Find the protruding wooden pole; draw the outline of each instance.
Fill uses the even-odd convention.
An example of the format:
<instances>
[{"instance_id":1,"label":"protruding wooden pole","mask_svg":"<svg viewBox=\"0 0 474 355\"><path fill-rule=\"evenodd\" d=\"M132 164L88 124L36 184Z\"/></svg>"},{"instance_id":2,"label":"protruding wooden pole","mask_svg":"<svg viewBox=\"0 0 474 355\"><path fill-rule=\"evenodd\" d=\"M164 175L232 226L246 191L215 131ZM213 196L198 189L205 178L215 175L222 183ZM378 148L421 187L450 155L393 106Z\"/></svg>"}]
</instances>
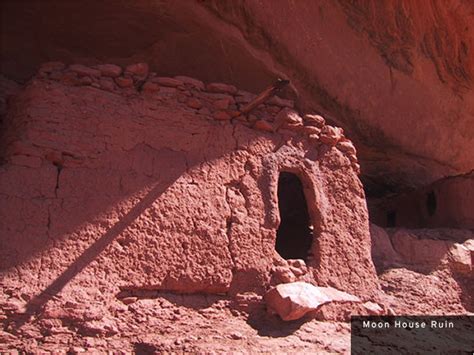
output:
<instances>
[{"instance_id":1,"label":"protruding wooden pole","mask_svg":"<svg viewBox=\"0 0 474 355\"><path fill-rule=\"evenodd\" d=\"M289 80L284 80L279 78L273 85L266 89L253 100L240 110L241 114L247 114L252 110L259 105L263 103L282 90L289 84Z\"/></svg>"}]
</instances>

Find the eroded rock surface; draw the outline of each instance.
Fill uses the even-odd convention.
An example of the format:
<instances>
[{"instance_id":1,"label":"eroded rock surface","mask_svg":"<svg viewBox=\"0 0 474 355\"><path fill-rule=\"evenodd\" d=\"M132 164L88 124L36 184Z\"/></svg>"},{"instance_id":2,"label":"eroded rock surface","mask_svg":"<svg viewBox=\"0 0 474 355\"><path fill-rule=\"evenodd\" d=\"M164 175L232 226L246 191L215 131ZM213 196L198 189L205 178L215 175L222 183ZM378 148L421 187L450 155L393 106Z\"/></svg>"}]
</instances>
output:
<instances>
[{"instance_id":1,"label":"eroded rock surface","mask_svg":"<svg viewBox=\"0 0 474 355\"><path fill-rule=\"evenodd\" d=\"M371 239L372 243L371 244L372 258L374 263L378 269L382 269L388 266L392 266L396 265L399 260L400 262L400 257L394 249L393 242L385 229L378 226L372 223L370 226Z\"/></svg>"},{"instance_id":2,"label":"eroded rock surface","mask_svg":"<svg viewBox=\"0 0 474 355\"><path fill-rule=\"evenodd\" d=\"M389 268L400 267L404 266L420 272L431 272L437 270L448 269L457 274L463 274L469 277L474 276L472 272L472 260L474 234L471 230L453 229L417 229L395 228L384 229L372 224L370 228L372 241L372 258L379 272Z\"/></svg>"},{"instance_id":3,"label":"eroded rock surface","mask_svg":"<svg viewBox=\"0 0 474 355\"><path fill-rule=\"evenodd\" d=\"M129 3L108 0L99 2L88 0L80 3L57 1L2 2L2 73L13 78L29 78L40 63L54 59L70 63L97 64L111 61L125 66L138 61L150 63L150 68L163 76L186 75L210 82L225 82L257 93L278 76L289 78L293 86L291 95L298 98L297 105L305 111L319 111L343 128L356 145L362 158L363 176L367 191L374 196L415 186L425 185L442 177L471 171L474 166L474 126L471 119L474 113L473 85L474 67L473 54L473 5L470 1L449 0L440 4L434 0L421 4L407 0L381 4L377 1L299 2L212 1L200 2L163 1L158 4L150 0L142 0ZM121 80L121 85L127 86L127 80Z\"/></svg>"}]
</instances>

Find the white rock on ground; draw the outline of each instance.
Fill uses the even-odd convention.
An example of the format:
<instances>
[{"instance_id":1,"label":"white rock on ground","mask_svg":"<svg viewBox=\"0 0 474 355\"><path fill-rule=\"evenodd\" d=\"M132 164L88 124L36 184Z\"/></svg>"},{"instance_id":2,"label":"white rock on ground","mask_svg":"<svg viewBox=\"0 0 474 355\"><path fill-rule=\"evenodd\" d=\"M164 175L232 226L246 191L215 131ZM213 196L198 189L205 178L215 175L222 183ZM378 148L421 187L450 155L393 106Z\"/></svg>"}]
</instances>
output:
<instances>
[{"instance_id":1,"label":"white rock on ground","mask_svg":"<svg viewBox=\"0 0 474 355\"><path fill-rule=\"evenodd\" d=\"M454 243L450 249L448 255L448 261L454 271L465 274L470 274L473 272L473 268L472 264L474 257L474 240L470 239L472 240L467 240L464 244Z\"/></svg>"},{"instance_id":2,"label":"white rock on ground","mask_svg":"<svg viewBox=\"0 0 474 355\"><path fill-rule=\"evenodd\" d=\"M283 320L288 321L299 319L309 312L314 311L324 304L332 302L361 302L359 298L353 295L343 292L331 287L318 287L305 282L294 282L292 283L280 284L270 290L265 294L264 298L268 308L272 311L276 312Z\"/></svg>"}]
</instances>

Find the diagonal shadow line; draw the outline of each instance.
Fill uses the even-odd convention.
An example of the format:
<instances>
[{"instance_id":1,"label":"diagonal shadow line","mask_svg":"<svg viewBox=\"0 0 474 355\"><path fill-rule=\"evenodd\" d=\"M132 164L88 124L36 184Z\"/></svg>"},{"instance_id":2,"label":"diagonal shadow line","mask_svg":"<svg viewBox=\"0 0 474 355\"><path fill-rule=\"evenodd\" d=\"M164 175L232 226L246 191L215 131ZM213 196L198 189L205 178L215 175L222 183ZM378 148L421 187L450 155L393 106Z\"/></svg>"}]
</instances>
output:
<instances>
[{"instance_id":1,"label":"diagonal shadow line","mask_svg":"<svg viewBox=\"0 0 474 355\"><path fill-rule=\"evenodd\" d=\"M119 235L136 219L140 216L143 211L147 208L167 190L174 180L167 183L157 183L157 185L139 202L118 222L113 226L101 237L90 246L59 276L43 291L29 301L24 312L16 316L17 318L12 325L13 329L18 329L28 322L32 315L40 311L46 304L50 300L65 287L68 282L78 274L86 267Z\"/></svg>"}]
</instances>

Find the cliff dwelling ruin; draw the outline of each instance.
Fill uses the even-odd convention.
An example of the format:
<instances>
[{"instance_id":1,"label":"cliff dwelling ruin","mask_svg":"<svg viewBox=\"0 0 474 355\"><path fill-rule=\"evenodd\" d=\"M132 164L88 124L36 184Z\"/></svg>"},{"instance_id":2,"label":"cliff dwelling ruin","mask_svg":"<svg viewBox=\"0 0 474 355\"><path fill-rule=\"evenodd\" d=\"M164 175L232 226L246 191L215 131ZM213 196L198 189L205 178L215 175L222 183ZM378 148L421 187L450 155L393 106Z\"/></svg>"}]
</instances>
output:
<instances>
[{"instance_id":1,"label":"cliff dwelling ruin","mask_svg":"<svg viewBox=\"0 0 474 355\"><path fill-rule=\"evenodd\" d=\"M422 9L413 1L393 2L315 1L310 4L286 1L169 1L141 0L128 3L109 0L72 2L30 0L20 3L9 0L2 2L0 102L0 352L119 353L349 353L351 349L351 316L439 315L472 316L474 287L474 137L472 4L449 0L445 4L429 3ZM371 337L367 342L388 351L406 349L403 342L395 346ZM427 339L418 349L433 349ZM445 344L460 340L452 335Z\"/></svg>"},{"instance_id":2,"label":"cliff dwelling ruin","mask_svg":"<svg viewBox=\"0 0 474 355\"><path fill-rule=\"evenodd\" d=\"M368 218L361 185L357 177L358 168L354 147L337 128L327 125L321 116L307 114L304 118L292 109L292 101L274 98L251 113L253 117L263 117L252 123L240 116L236 106L248 103L255 96L223 83L205 84L194 78L149 76L147 63L128 66L122 75L119 66L107 65L94 68L75 64L66 68L60 63L47 63L41 67L39 73L16 98L12 115L6 118L6 164L2 173L3 190L20 198L26 184L15 184L32 176L44 176L26 186L38 196L23 202L26 209L40 208L47 220L47 233L43 236L41 220L30 226L38 237L26 243L21 228L4 235L3 268L10 268L27 261L34 267L53 270L70 258L67 251L77 247L77 241L82 240L85 247L93 242L97 243L118 224L123 224L97 257L102 259L93 272L105 272L118 286L132 288L152 288L185 292L239 292L264 290L276 259L304 259L312 278L362 294L371 294L377 290L375 271L370 261L370 238L368 230L356 225ZM9 225L21 226L28 223L20 213ZM148 78L138 93L133 85L143 77ZM34 266L35 259L43 263Z\"/></svg>"}]
</instances>

